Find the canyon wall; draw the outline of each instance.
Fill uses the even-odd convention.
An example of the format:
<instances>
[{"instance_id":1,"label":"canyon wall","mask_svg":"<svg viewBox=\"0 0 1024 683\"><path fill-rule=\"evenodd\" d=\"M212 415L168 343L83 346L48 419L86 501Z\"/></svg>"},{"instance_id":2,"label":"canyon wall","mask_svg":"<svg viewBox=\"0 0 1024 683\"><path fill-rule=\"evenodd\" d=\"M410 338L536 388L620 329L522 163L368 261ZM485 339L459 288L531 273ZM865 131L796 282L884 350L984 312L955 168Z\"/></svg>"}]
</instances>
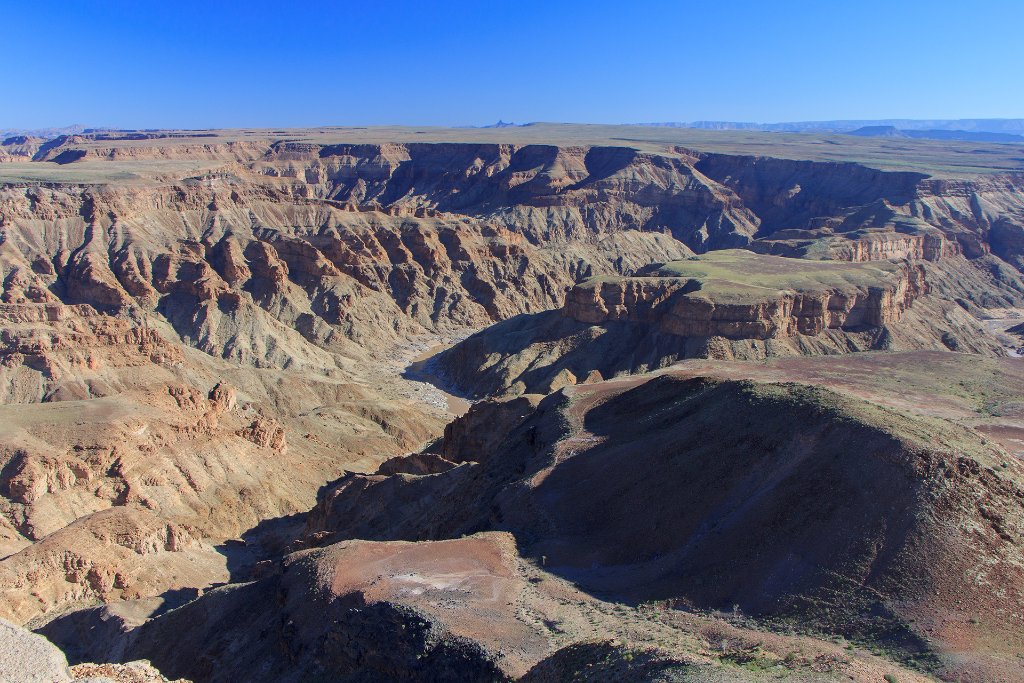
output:
<instances>
[{"instance_id":1,"label":"canyon wall","mask_svg":"<svg viewBox=\"0 0 1024 683\"><path fill-rule=\"evenodd\" d=\"M94 135L4 141L3 164L43 178L4 181L0 189L0 574L19 587L35 581L40 590L8 601L2 613L21 621L44 619L75 604L196 589L224 580L225 560L213 546L311 506L321 485L351 470L369 471L440 436L449 410L421 398L428 388L400 375L408 359L442 337L497 325L447 356L449 372L477 375L487 391L541 391L705 354L755 358L885 348L952 348L991 353L986 337L928 295L919 263L897 267L892 280L873 286L794 290L743 304L716 298L701 284L636 275L653 265L734 247L818 259L869 261L898 257L959 269L945 279L971 284L973 271L993 272L989 300L957 289L957 297L976 305L1024 301L1024 285L1010 273L1024 252L1021 180L1009 175L953 182L859 166L715 155L689 150L640 151L626 147L489 144L333 144L195 135L187 140L149 134L122 140ZM192 541L145 553L151 528L178 530ZM162 571L192 563L203 572Z\"/></svg>"},{"instance_id":2,"label":"canyon wall","mask_svg":"<svg viewBox=\"0 0 1024 683\"><path fill-rule=\"evenodd\" d=\"M818 335L827 329L853 330L898 323L914 301L928 291L923 267L903 265L894 271L891 281L874 287L847 287L825 288L819 291L783 291L744 302L716 301L714 294L703 296L700 282L693 280L654 278L623 278L610 281L599 280L578 285L568 293L562 312L566 317L586 324L602 324L612 321L626 321L652 325L665 332L682 337L715 337L764 340L798 335Z\"/></svg>"},{"instance_id":3,"label":"canyon wall","mask_svg":"<svg viewBox=\"0 0 1024 683\"><path fill-rule=\"evenodd\" d=\"M239 141L154 139L131 145L76 136L54 141L34 157L43 163L65 157L69 169L80 161L202 161L210 171L196 175L193 182L232 178L259 185L264 191L343 208L424 217L437 212L491 220L527 236L531 242L592 237L631 229L667 233L696 251L742 246L761 240L774 240L787 231L809 231L818 236L849 235L863 229L902 234L930 232L958 243L971 254L982 249L994 232L1000 255L1016 254L1015 237L1022 225L1024 174L1006 173L960 179L934 179L921 173L882 171L860 164L718 154L675 147L658 154L625 147L444 143L338 144L251 139Z\"/></svg>"},{"instance_id":4,"label":"canyon wall","mask_svg":"<svg viewBox=\"0 0 1024 683\"><path fill-rule=\"evenodd\" d=\"M999 290L986 284L978 268L960 256L936 264L920 261L849 263L785 259L737 250L716 252L643 270L638 276L593 278L570 289L562 309L510 319L481 331L440 354L436 362L444 376L474 397L551 392L561 387L662 368L687 358L764 360L775 356L828 355L874 350L946 349L989 355L1004 355L1001 345L967 309L978 291ZM1005 302L1021 301L1019 292L1007 287Z\"/></svg>"},{"instance_id":5,"label":"canyon wall","mask_svg":"<svg viewBox=\"0 0 1024 683\"><path fill-rule=\"evenodd\" d=\"M476 144L323 145L282 141L190 142L157 139L133 146L77 137L56 141L36 155L46 165L74 150L93 163L191 161L216 168L187 177L155 177L107 184L13 183L0 188L0 265L5 303L87 303L105 311L135 307L163 314L189 343L223 357L280 364L285 359L246 331L280 322L318 348L343 348L349 343L392 346L411 334L480 325L562 305L566 291L589 276L630 273L647 264L723 247L744 247L760 253L848 261L875 261L898 258L935 261L963 254L974 259L992 252L1016 266L1024 249L1024 179L1008 174L955 181L877 170L859 165L709 154L679 149L661 155L619 147ZM275 348L289 348L288 331L272 330Z\"/></svg>"}]
</instances>

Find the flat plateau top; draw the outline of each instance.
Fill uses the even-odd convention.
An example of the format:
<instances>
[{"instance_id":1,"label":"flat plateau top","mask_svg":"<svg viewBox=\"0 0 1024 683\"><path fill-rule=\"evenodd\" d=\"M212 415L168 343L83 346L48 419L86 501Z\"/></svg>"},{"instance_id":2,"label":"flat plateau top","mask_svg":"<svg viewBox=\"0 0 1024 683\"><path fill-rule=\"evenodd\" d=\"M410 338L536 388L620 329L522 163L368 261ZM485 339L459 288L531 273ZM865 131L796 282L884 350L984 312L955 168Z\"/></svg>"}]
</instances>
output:
<instances>
[{"instance_id":1,"label":"flat plateau top","mask_svg":"<svg viewBox=\"0 0 1024 683\"><path fill-rule=\"evenodd\" d=\"M851 263L847 262L805 260L758 254L740 248L713 251L688 259L665 263L649 277L693 280L700 283L700 289L690 296L706 296L723 303L749 303L776 298L780 292L797 292L808 293L889 286L894 283L902 267L899 263L884 261ZM595 278L589 282L596 283L627 279L643 280L642 276L631 278Z\"/></svg>"},{"instance_id":2,"label":"flat plateau top","mask_svg":"<svg viewBox=\"0 0 1024 683\"><path fill-rule=\"evenodd\" d=\"M1024 145L893 138L875 138L833 134L714 130L621 125L539 124L502 128L329 127L302 129L249 129L190 131L144 131L161 137L140 140L114 139L122 133L104 132L108 139L86 140L69 146L80 149L145 149L244 142L269 145L279 141L304 142L316 144L356 144L457 142L487 144L611 145L629 147L648 152L672 154L676 146L703 152L817 161L855 162L883 170L917 172L938 177L953 178L1014 171L1024 172ZM164 159L154 160L81 161L62 165L50 162L17 162L0 164L0 182L123 182L158 177L165 180L196 174L220 165L214 160Z\"/></svg>"}]
</instances>

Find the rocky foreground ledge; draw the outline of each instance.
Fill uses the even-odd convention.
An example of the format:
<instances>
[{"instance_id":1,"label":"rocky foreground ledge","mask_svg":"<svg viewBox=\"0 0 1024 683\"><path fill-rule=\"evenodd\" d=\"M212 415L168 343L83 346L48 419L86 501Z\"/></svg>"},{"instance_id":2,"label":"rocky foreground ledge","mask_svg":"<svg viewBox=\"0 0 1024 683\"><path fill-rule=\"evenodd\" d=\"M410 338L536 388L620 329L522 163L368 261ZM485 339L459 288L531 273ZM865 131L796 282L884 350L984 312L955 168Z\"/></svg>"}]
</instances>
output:
<instances>
[{"instance_id":1,"label":"rocky foreground ledge","mask_svg":"<svg viewBox=\"0 0 1024 683\"><path fill-rule=\"evenodd\" d=\"M43 637L0 618L0 681L15 683L70 683L77 680L86 683L168 683L169 679L161 675L148 661L140 660L122 664L100 664L84 663L70 667L63 652ZM190 683L185 679L178 679L175 683Z\"/></svg>"}]
</instances>

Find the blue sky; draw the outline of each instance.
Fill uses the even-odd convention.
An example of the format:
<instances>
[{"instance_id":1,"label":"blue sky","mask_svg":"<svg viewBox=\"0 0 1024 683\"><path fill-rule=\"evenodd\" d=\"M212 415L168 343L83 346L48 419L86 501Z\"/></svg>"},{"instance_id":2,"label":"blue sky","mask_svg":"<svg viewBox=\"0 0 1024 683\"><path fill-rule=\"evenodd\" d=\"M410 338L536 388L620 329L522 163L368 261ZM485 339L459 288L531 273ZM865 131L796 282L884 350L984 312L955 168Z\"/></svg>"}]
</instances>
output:
<instances>
[{"instance_id":1,"label":"blue sky","mask_svg":"<svg viewBox=\"0 0 1024 683\"><path fill-rule=\"evenodd\" d=\"M826 119L1024 117L1024 1L810 1L542 2L337 0L333 2L91 1L0 0L3 25L0 127L43 127L77 123L121 127L195 127L401 124L458 125L510 121L626 122L724 120L765 122Z\"/></svg>"}]
</instances>

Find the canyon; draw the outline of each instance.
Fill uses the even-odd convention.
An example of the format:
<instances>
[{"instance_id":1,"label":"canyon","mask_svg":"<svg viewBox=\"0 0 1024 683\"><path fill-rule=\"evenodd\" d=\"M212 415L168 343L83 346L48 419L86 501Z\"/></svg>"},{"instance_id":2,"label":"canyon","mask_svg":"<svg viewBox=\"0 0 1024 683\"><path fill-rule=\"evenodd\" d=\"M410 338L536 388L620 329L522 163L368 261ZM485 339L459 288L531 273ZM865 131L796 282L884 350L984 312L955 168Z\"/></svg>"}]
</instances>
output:
<instances>
[{"instance_id":1,"label":"canyon","mask_svg":"<svg viewBox=\"0 0 1024 683\"><path fill-rule=\"evenodd\" d=\"M153 676L194 681L407 680L787 680L1014 681L1024 656L1020 577L1024 489L1024 374L1008 331L1024 317L1024 169L1007 161L1004 146L951 142L944 157L931 142L900 140L910 153L890 154L879 140L844 136L820 148L787 136L545 125L508 129L350 129L96 132L39 139L16 135L0 147L0 617L59 645L76 679L132 666Z\"/></svg>"}]
</instances>

